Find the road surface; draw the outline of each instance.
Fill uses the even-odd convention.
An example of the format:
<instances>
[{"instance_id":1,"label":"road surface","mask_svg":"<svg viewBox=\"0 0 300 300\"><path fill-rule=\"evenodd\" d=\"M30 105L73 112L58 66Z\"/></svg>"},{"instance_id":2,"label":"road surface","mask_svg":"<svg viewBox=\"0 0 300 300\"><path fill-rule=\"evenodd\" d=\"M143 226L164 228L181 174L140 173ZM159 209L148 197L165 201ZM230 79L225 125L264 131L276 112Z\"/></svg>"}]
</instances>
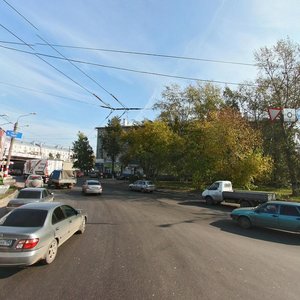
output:
<instances>
[{"instance_id":1,"label":"road surface","mask_svg":"<svg viewBox=\"0 0 300 300\"><path fill-rule=\"evenodd\" d=\"M167 193L159 192L148 194L128 191L127 184L121 181L105 180L103 184L104 191L102 196L82 196L79 187L69 190L54 190L57 199L87 211L88 215L87 229L83 235L75 235L59 248L58 256L52 265L46 266L40 263L24 269L10 268L0 268L0 299L52 299L99 299L103 300L126 299L130 300L149 299L270 299L275 300L290 299L299 299L300 291L299 279L300 269L300 235L296 234L264 229L243 230L231 222L229 216L231 208L223 206L219 207L208 207L198 201L196 195L180 193Z\"/></svg>"}]
</instances>

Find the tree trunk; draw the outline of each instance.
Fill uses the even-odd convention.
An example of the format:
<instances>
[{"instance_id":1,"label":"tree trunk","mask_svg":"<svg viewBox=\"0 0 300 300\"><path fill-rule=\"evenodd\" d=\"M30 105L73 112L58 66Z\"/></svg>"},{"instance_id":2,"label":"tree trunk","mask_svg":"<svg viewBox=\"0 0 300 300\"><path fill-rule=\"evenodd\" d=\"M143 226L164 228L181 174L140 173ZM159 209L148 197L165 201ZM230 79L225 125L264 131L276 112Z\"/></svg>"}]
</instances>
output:
<instances>
[{"instance_id":1,"label":"tree trunk","mask_svg":"<svg viewBox=\"0 0 300 300\"><path fill-rule=\"evenodd\" d=\"M283 124L282 123L283 134L285 143L284 148L285 146L285 150L287 165L289 171L290 181L292 188L292 196L299 196L300 194L300 190L297 178L297 173L296 171L297 165L294 159L293 149L292 149L290 144L289 141L289 137L285 129Z\"/></svg>"}]
</instances>

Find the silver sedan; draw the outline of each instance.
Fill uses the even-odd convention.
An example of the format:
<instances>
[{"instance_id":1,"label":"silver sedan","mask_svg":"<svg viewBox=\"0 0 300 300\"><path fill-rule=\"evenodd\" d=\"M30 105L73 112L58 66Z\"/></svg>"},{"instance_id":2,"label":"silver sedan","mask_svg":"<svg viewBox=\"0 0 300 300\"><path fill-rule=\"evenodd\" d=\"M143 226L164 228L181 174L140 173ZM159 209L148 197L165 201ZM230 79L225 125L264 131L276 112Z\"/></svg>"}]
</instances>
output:
<instances>
[{"instance_id":1,"label":"silver sedan","mask_svg":"<svg viewBox=\"0 0 300 300\"><path fill-rule=\"evenodd\" d=\"M6 208L9 212L10 211L25 204L35 202L50 202L54 200L54 194L49 191L48 189L44 188L25 188L20 190L16 198L9 201Z\"/></svg>"},{"instance_id":2,"label":"silver sedan","mask_svg":"<svg viewBox=\"0 0 300 300\"><path fill-rule=\"evenodd\" d=\"M155 191L156 188L152 181L146 180L138 180L131 184L129 184L129 189L132 190L144 192L151 192Z\"/></svg>"},{"instance_id":3,"label":"silver sedan","mask_svg":"<svg viewBox=\"0 0 300 300\"><path fill-rule=\"evenodd\" d=\"M97 180L86 180L82 187L82 193L86 194L84 195L91 194L96 194L101 195L102 193L102 187L101 183Z\"/></svg>"},{"instance_id":4,"label":"silver sedan","mask_svg":"<svg viewBox=\"0 0 300 300\"><path fill-rule=\"evenodd\" d=\"M76 232L81 233L85 231L87 216L80 211L68 205L57 202L49 203L31 203L15 209L0 219L0 266L26 266L31 265L43 259L45 264L49 264L53 262L57 254L58 248Z\"/></svg>"}]
</instances>

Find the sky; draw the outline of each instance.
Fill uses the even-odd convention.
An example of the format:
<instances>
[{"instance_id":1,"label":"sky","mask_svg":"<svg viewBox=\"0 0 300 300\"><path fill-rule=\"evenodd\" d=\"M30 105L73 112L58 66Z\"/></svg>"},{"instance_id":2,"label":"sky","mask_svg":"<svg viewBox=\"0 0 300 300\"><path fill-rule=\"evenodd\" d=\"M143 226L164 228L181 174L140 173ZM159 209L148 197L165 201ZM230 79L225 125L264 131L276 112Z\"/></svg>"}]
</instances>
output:
<instances>
[{"instance_id":1,"label":"sky","mask_svg":"<svg viewBox=\"0 0 300 300\"><path fill-rule=\"evenodd\" d=\"M146 73L156 73L195 79L225 82L218 85L222 88L228 86L232 88L238 87L229 83L241 83L254 80L258 71L255 66L249 66L199 60L193 60L165 57L159 55L195 58L208 60L254 64L254 52L265 46L271 47L279 40L289 38L294 42L300 42L300 2L296 0L115 0L108 1L98 0L54 0L48 1L28 0L24 1L10 0L0 0L0 117L0 126L6 130L12 130L14 123L18 122L18 131L23 133L22 139L27 142L34 141L52 146L72 147L80 130L87 136L92 147L96 149L96 127L105 126L110 118L118 116L130 123L147 119L154 120L159 113L151 108L157 101L161 100L161 94L165 87L175 83L183 87L197 82L190 79L182 79ZM141 108L127 111L109 109L110 108ZM154 55L142 55L137 53L156 54ZM77 61L70 63L70 59Z\"/></svg>"}]
</instances>

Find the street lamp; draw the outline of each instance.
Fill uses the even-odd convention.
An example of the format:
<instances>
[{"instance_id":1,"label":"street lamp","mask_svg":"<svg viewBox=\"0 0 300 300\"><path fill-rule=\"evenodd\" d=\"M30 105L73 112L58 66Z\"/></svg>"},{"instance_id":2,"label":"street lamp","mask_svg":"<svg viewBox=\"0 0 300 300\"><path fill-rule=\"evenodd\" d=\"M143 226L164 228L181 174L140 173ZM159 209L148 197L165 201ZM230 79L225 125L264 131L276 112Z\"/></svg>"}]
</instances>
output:
<instances>
[{"instance_id":1,"label":"street lamp","mask_svg":"<svg viewBox=\"0 0 300 300\"><path fill-rule=\"evenodd\" d=\"M12 151L15 138L13 135L11 138L11 140L8 155L7 159L6 168L5 173L4 171L4 176L7 176L8 174L9 167L11 158ZM20 118L32 115L36 115L35 111L30 113L18 116L17 120L14 124L14 129L13 127L14 135L17 131L18 127L18 123Z\"/></svg>"}]
</instances>

